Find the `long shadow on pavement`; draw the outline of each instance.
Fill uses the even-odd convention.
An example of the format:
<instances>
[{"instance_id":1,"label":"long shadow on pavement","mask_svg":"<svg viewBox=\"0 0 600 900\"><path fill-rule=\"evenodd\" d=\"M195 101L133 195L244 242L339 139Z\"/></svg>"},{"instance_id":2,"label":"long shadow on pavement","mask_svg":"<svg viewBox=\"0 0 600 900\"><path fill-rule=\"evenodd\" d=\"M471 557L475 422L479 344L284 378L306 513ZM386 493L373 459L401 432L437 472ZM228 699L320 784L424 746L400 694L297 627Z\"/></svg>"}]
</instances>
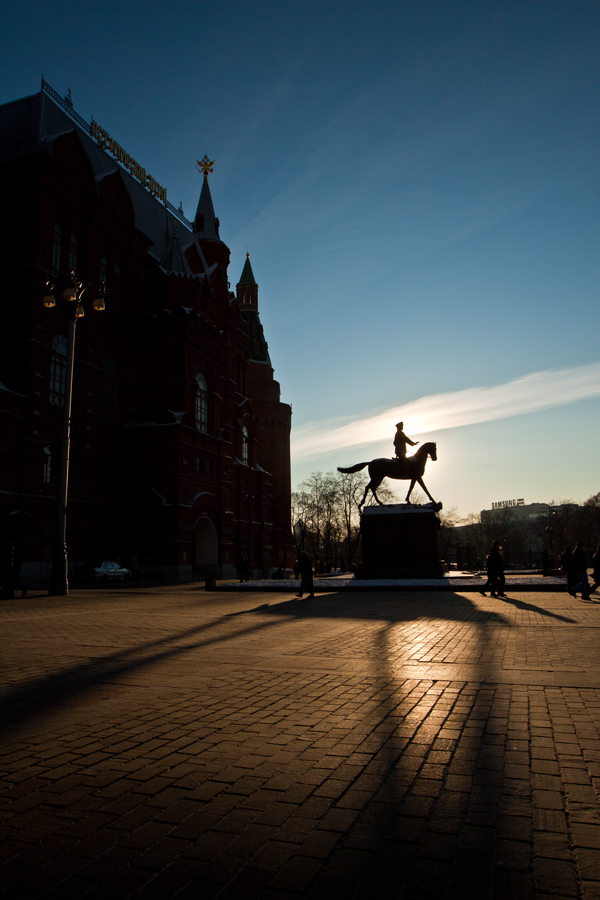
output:
<instances>
[{"instance_id":1,"label":"long shadow on pavement","mask_svg":"<svg viewBox=\"0 0 600 900\"><path fill-rule=\"evenodd\" d=\"M501 614L478 609L469 599L459 594L437 594L435 603L424 599L430 595L419 594L417 599L408 599L407 595L362 595L334 594L330 593L309 601L288 600L262 604L257 607L224 615L209 623L185 629L153 641L143 642L128 649L108 654L96 661L82 663L37 679L5 693L0 699L0 715L8 728L15 726L25 719L46 711L53 701L63 705L85 694L102 680L146 669L158 662L179 656L189 651L212 646L273 627L275 622L262 622L221 635L210 636L210 632L231 621L256 614L302 618L325 618L380 619L396 623L425 618L509 624ZM565 621L573 621L539 607L511 599L514 606ZM179 642L186 642L179 646L172 646Z\"/></svg>"},{"instance_id":2,"label":"long shadow on pavement","mask_svg":"<svg viewBox=\"0 0 600 900\"><path fill-rule=\"evenodd\" d=\"M333 810L346 812L348 824L340 830L339 838L308 888L306 896L396 897L491 896L502 776L497 766L507 744L507 732L490 730L489 717L497 691L493 681L494 666L487 648L489 633L511 625L503 613L481 609L461 594L349 595L328 594L310 601L277 601L222 616L211 622L190 628L39 678L6 694L0 701L0 714L7 726L46 713L50 702L69 703L81 700L104 680L148 669L161 661L269 631L287 619L344 619L365 624L367 675L359 674L352 680L357 696L354 707L348 709L345 723L337 726L340 748L356 753L368 749L370 760L336 797ZM456 677L423 676L421 665L444 664L437 647L447 626L459 624L464 628L457 636ZM407 623L436 623L420 650L417 669L406 656L413 633L403 636ZM460 671L461 641L469 641L480 670L474 683ZM515 607L562 621L574 621L533 604L510 600ZM326 655L328 638L317 635L310 644ZM506 691L500 697L501 706L506 701Z\"/></svg>"},{"instance_id":3,"label":"long shadow on pavement","mask_svg":"<svg viewBox=\"0 0 600 900\"><path fill-rule=\"evenodd\" d=\"M477 898L509 895L529 897L533 889L531 872L521 859L507 857L507 847L528 847L527 841L515 845L510 840L523 830L531 804L528 779L513 779L510 759L523 754L523 740L508 739L513 686L496 682L493 647L497 629L512 625L502 613L482 610L461 594L363 598L348 608L347 595L328 595L302 605L315 618L346 618L381 622L371 635L371 665L363 687L368 701L354 712L349 711L346 733L339 741L348 753L367 751L373 760L336 801L336 811L356 814L307 892L307 897L444 897ZM419 662L434 667L445 624L465 623L457 654L450 659L456 674L423 674L423 668L411 666L410 652L396 653L407 623L418 619L439 625L419 649ZM537 605L509 598L504 603L558 622L575 623L573 619ZM261 605L247 612L297 616L296 604L288 601ZM475 659L461 672L460 655L466 656L467 642ZM522 714L524 692L519 688L515 694Z\"/></svg>"}]
</instances>

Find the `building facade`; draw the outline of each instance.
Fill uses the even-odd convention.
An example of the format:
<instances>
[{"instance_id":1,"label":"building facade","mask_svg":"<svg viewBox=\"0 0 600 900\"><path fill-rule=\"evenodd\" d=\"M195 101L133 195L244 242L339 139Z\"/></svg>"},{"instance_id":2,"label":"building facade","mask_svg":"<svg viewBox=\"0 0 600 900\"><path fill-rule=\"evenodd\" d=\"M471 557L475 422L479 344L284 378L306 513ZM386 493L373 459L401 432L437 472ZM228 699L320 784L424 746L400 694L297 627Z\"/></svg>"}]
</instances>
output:
<instances>
[{"instance_id":1,"label":"building facade","mask_svg":"<svg viewBox=\"0 0 600 900\"><path fill-rule=\"evenodd\" d=\"M580 505L572 503L527 503L522 499L493 502L491 509L484 509L471 523L456 526L445 531L446 545L444 552L447 559L459 568L482 568L493 541L498 540L502 544L505 563L510 567L541 567L542 555L545 549L553 559L570 541L574 543L581 535Z\"/></svg>"},{"instance_id":2,"label":"building facade","mask_svg":"<svg viewBox=\"0 0 600 900\"><path fill-rule=\"evenodd\" d=\"M72 270L83 284L106 284L106 310L96 313L89 304L76 327L67 535L70 561L114 557L137 572L181 580L234 575L241 559L247 559L255 575L290 562L290 405L281 402L258 312L258 289L248 257L235 294L229 288L230 251L222 240L209 186L210 160L200 162L202 184L195 220L189 223L167 200L165 190L97 124L86 122L44 82L40 93L0 107L0 161L12 224L3 246L5 291L0 308L0 515L28 514L20 548L25 575L43 581L48 575L57 514L57 482L61 456L67 346L68 303L60 298ZM54 308L43 307L49 281L58 300Z\"/></svg>"}]
</instances>

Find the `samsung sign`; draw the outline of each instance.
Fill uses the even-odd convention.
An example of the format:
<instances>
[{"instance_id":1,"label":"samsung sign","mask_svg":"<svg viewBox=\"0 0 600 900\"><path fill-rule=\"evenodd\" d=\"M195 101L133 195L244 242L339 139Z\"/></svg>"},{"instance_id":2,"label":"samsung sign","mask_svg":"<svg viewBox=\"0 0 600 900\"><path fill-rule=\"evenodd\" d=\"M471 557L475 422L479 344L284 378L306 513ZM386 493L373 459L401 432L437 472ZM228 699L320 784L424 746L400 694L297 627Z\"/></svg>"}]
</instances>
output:
<instances>
[{"instance_id":1,"label":"samsung sign","mask_svg":"<svg viewBox=\"0 0 600 900\"><path fill-rule=\"evenodd\" d=\"M526 503L523 498L518 498L520 499L507 500L495 502L492 503L492 510L501 509L511 507L522 506Z\"/></svg>"}]
</instances>

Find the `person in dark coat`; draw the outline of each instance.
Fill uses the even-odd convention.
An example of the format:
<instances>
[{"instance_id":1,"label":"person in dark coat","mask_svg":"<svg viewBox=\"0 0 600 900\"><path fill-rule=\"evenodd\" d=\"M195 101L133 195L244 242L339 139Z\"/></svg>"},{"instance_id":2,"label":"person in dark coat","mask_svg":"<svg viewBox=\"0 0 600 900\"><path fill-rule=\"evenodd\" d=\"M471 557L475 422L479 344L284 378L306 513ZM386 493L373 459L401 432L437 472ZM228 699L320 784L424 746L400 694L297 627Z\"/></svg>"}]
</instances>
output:
<instances>
[{"instance_id":1,"label":"person in dark coat","mask_svg":"<svg viewBox=\"0 0 600 900\"><path fill-rule=\"evenodd\" d=\"M301 581L300 591L296 596L301 600L304 592L308 592L309 598L314 598L314 592L313 569L311 561L305 551L302 551L299 558L299 565Z\"/></svg>"},{"instance_id":2,"label":"person in dark coat","mask_svg":"<svg viewBox=\"0 0 600 900\"><path fill-rule=\"evenodd\" d=\"M560 567L567 580L567 590L570 591L577 581L573 560L573 555L571 546L567 546L560 558Z\"/></svg>"},{"instance_id":3,"label":"person in dark coat","mask_svg":"<svg viewBox=\"0 0 600 900\"><path fill-rule=\"evenodd\" d=\"M543 577L547 577L549 573L550 561L548 550L544 549L542 556Z\"/></svg>"},{"instance_id":4,"label":"person in dark coat","mask_svg":"<svg viewBox=\"0 0 600 900\"><path fill-rule=\"evenodd\" d=\"M240 583L250 581L250 566L248 558L243 555L240 558L238 565L239 577Z\"/></svg>"},{"instance_id":5,"label":"person in dark coat","mask_svg":"<svg viewBox=\"0 0 600 900\"><path fill-rule=\"evenodd\" d=\"M589 599L592 592L597 589L600 584L600 548L598 548L592 558L593 573L592 578L593 580L591 586L589 586L586 594L585 599Z\"/></svg>"},{"instance_id":6,"label":"person in dark coat","mask_svg":"<svg viewBox=\"0 0 600 900\"><path fill-rule=\"evenodd\" d=\"M579 541L573 554L573 565L575 572L576 582L570 590L571 596L576 596L579 590L584 600L588 590L588 578L587 573L588 563L583 542Z\"/></svg>"},{"instance_id":7,"label":"person in dark coat","mask_svg":"<svg viewBox=\"0 0 600 900\"><path fill-rule=\"evenodd\" d=\"M16 588L21 591L21 598L25 597L27 593L27 589L19 579L19 575L21 567L20 542L9 539L3 541L0 563L0 595L6 599L13 599Z\"/></svg>"},{"instance_id":8,"label":"person in dark coat","mask_svg":"<svg viewBox=\"0 0 600 900\"><path fill-rule=\"evenodd\" d=\"M504 588L505 582L504 569L504 565L501 553L500 541L494 541L487 559L487 568L488 576L487 581L480 592L482 596L486 596L485 591L490 588L490 596L505 598Z\"/></svg>"}]
</instances>

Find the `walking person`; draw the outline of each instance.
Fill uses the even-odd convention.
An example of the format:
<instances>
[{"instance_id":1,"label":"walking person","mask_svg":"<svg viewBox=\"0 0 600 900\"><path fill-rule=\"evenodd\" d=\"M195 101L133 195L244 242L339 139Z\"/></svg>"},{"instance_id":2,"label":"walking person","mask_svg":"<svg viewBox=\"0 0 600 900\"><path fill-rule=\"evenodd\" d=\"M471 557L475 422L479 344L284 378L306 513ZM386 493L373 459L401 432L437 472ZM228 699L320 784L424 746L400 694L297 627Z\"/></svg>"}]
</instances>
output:
<instances>
[{"instance_id":1,"label":"walking person","mask_svg":"<svg viewBox=\"0 0 600 900\"><path fill-rule=\"evenodd\" d=\"M600 548L598 548L592 558L593 573L592 578L592 584L588 588L585 599L589 599L592 592L600 586Z\"/></svg>"},{"instance_id":2,"label":"walking person","mask_svg":"<svg viewBox=\"0 0 600 900\"><path fill-rule=\"evenodd\" d=\"M500 542L496 540L493 543L489 554L487 558L487 568L488 576L487 581L480 593L482 596L486 596L485 591L490 588L490 597L497 597L506 598L504 591L505 582L504 569L504 564L502 559Z\"/></svg>"},{"instance_id":3,"label":"walking person","mask_svg":"<svg viewBox=\"0 0 600 900\"><path fill-rule=\"evenodd\" d=\"M303 599L303 593L307 591L309 598L314 598L314 592L313 569L311 561L306 552L302 551L300 555L299 562L300 577L301 579L300 592L296 595L299 599Z\"/></svg>"},{"instance_id":4,"label":"walking person","mask_svg":"<svg viewBox=\"0 0 600 900\"><path fill-rule=\"evenodd\" d=\"M587 573L588 563L585 551L583 541L578 541L575 551L573 553L573 565L575 572L576 582L570 590L571 596L576 596L579 590L584 600L588 590L588 577Z\"/></svg>"},{"instance_id":5,"label":"walking person","mask_svg":"<svg viewBox=\"0 0 600 900\"><path fill-rule=\"evenodd\" d=\"M544 549L542 556L542 561L543 577L547 577L549 573L550 563L550 559L549 554L547 549Z\"/></svg>"},{"instance_id":6,"label":"walking person","mask_svg":"<svg viewBox=\"0 0 600 900\"><path fill-rule=\"evenodd\" d=\"M250 573L250 568L248 559L245 555L241 555L238 563L239 579L240 583L249 581Z\"/></svg>"},{"instance_id":7,"label":"walking person","mask_svg":"<svg viewBox=\"0 0 600 900\"><path fill-rule=\"evenodd\" d=\"M567 580L567 590L570 592L577 581L573 560L573 555L571 546L567 546L560 558L560 567Z\"/></svg>"},{"instance_id":8,"label":"walking person","mask_svg":"<svg viewBox=\"0 0 600 900\"><path fill-rule=\"evenodd\" d=\"M19 575L21 567L21 560L20 545L18 540L14 541L10 539L7 539L2 542L2 547L0 553L0 593L4 599L13 599L16 588L21 591L21 597L24 598L27 593L27 589L19 579Z\"/></svg>"}]
</instances>

